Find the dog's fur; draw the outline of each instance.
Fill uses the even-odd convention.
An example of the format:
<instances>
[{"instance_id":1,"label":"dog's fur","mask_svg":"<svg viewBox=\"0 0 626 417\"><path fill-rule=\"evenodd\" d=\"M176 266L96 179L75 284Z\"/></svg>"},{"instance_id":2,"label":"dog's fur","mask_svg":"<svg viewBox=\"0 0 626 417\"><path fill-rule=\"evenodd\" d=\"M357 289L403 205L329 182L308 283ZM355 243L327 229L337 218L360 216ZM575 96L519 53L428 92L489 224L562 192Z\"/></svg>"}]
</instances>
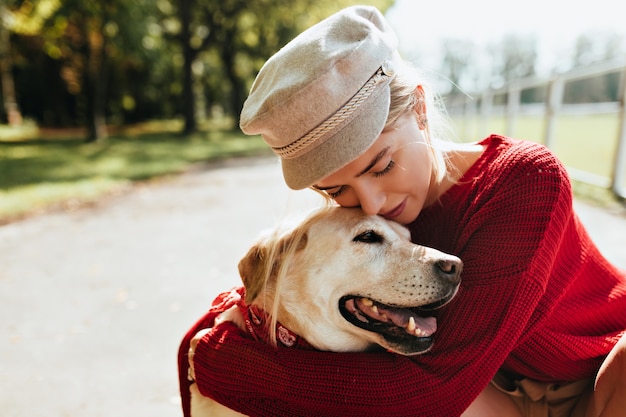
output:
<instances>
[{"instance_id":1,"label":"dog's fur","mask_svg":"<svg viewBox=\"0 0 626 417\"><path fill-rule=\"evenodd\" d=\"M435 319L419 316L445 304L453 298L458 288L462 263L458 258L433 249L411 243L409 231L401 225L378 216L367 216L357 209L333 207L318 210L287 233L274 233L257 242L239 263L239 269L246 291L246 303L259 305L276 320L320 350L343 352L365 351L377 347L405 355L421 354L430 349L433 343L432 334L436 330ZM192 388L192 413L193 417L208 416L242 416L200 395L195 384ZM236 306L222 315L218 320L231 320L243 328Z\"/></svg>"}]
</instances>

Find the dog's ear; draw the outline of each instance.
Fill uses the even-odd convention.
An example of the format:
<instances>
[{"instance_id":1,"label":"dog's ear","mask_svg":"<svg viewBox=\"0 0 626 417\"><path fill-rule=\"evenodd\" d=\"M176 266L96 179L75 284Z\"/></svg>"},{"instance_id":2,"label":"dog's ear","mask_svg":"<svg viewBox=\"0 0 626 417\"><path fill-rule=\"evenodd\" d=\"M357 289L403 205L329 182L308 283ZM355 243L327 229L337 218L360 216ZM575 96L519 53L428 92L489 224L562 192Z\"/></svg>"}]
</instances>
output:
<instances>
[{"instance_id":1,"label":"dog's ear","mask_svg":"<svg viewBox=\"0 0 626 417\"><path fill-rule=\"evenodd\" d=\"M269 242L259 242L253 245L246 254L240 261L238 265L239 273L246 290L245 302L249 304L254 301L268 284L273 285L280 266L284 259L284 254L293 251L293 253L303 250L308 241L308 237L306 233L292 233L276 242L270 239Z\"/></svg>"},{"instance_id":2,"label":"dog's ear","mask_svg":"<svg viewBox=\"0 0 626 417\"><path fill-rule=\"evenodd\" d=\"M245 288L246 289L245 298L246 303L250 303L258 296L262 289L264 284L264 278L263 277L265 272L264 261L267 257L267 247L260 243L257 243L252 246L244 257L240 261L238 265L239 273Z\"/></svg>"}]
</instances>

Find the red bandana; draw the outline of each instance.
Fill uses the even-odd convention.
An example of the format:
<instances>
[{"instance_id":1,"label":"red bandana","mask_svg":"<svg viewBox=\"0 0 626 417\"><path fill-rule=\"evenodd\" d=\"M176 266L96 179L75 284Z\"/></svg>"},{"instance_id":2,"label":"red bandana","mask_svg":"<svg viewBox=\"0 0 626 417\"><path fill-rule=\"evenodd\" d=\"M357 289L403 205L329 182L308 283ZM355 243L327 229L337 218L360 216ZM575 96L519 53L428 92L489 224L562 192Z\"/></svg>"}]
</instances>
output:
<instances>
[{"instance_id":1,"label":"red bandana","mask_svg":"<svg viewBox=\"0 0 626 417\"><path fill-rule=\"evenodd\" d=\"M260 340L270 344L270 336L268 327L269 315L262 309L255 305L246 305L242 298L237 305L244 318L247 329L249 333L255 340ZM305 339L297 335L285 327L277 321L276 326L276 337L279 344L285 347L294 347L307 350L315 350Z\"/></svg>"}]
</instances>

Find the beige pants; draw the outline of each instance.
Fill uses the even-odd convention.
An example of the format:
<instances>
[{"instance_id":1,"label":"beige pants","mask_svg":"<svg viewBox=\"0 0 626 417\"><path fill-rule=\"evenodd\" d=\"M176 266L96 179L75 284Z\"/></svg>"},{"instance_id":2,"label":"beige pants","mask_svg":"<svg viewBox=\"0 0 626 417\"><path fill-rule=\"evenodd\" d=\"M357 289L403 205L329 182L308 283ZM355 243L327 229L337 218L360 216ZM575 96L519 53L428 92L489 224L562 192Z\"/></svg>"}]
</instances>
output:
<instances>
[{"instance_id":1,"label":"beige pants","mask_svg":"<svg viewBox=\"0 0 626 417\"><path fill-rule=\"evenodd\" d=\"M494 387L509 396L516 404L524 417L584 417L589 399L593 392L593 379L589 379L561 384L540 382L528 379L515 380L507 377L503 373L498 373L491 382Z\"/></svg>"}]
</instances>

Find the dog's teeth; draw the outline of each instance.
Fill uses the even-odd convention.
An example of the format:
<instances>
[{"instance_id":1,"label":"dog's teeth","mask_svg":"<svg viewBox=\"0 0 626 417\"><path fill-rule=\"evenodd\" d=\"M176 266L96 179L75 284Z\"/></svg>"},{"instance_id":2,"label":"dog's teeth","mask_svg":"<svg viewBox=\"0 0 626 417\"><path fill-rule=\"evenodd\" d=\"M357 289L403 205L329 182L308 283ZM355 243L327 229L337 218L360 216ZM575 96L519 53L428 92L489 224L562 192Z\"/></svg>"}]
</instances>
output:
<instances>
[{"instance_id":1,"label":"dog's teeth","mask_svg":"<svg viewBox=\"0 0 626 417\"><path fill-rule=\"evenodd\" d=\"M361 297L361 301L365 306L370 307L374 304L372 299L367 298L363 297L362 299Z\"/></svg>"},{"instance_id":2,"label":"dog's teeth","mask_svg":"<svg viewBox=\"0 0 626 417\"><path fill-rule=\"evenodd\" d=\"M373 305L372 304L371 309L374 313L378 314L378 310L377 306Z\"/></svg>"},{"instance_id":3,"label":"dog's teeth","mask_svg":"<svg viewBox=\"0 0 626 417\"><path fill-rule=\"evenodd\" d=\"M416 330L416 325L414 317L410 316L409 321L407 326L407 330L410 332L415 332Z\"/></svg>"}]
</instances>

